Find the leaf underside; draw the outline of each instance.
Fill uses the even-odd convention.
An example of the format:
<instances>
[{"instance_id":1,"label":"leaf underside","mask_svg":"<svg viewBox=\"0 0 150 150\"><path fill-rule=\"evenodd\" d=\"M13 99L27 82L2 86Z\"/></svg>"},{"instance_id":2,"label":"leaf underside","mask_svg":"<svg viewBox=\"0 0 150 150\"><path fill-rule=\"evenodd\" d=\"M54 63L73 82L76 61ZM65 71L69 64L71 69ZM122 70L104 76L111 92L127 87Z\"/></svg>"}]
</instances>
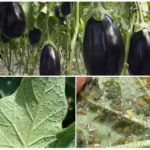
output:
<instances>
[{"instance_id":1,"label":"leaf underside","mask_svg":"<svg viewBox=\"0 0 150 150\"><path fill-rule=\"evenodd\" d=\"M45 147L49 144L57 140L56 136L58 132L62 131L62 122L67 112L67 105L65 95L65 78L23 78L19 88L15 92L15 93L10 96L5 97L0 100L0 147L8 147L12 148L16 147Z\"/></svg>"}]
</instances>

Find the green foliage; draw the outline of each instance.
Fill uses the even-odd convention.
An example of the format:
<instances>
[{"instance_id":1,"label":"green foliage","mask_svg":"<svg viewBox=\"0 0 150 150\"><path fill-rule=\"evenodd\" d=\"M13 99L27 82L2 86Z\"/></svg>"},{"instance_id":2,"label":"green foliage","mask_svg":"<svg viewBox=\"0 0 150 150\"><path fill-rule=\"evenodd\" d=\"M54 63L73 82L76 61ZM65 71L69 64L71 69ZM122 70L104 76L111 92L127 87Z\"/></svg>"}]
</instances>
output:
<instances>
[{"instance_id":1,"label":"green foliage","mask_svg":"<svg viewBox=\"0 0 150 150\"><path fill-rule=\"evenodd\" d=\"M23 78L19 87L12 95L4 97L5 98L0 99L0 135L1 133L0 140L0 147L11 147L9 148L18 147L47 147L51 143L57 140L59 141L57 134L62 131L62 122L66 115L68 106L67 105L65 94L65 78Z\"/></svg>"},{"instance_id":2,"label":"green foliage","mask_svg":"<svg viewBox=\"0 0 150 150\"><path fill-rule=\"evenodd\" d=\"M58 138L55 142L49 145L49 147L53 147L54 149L54 147L58 148L75 147L75 137L74 139L75 133L74 135L75 131L75 123L72 124L68 127L66 128L61 132L57 134L57 138Z\"/></svg>"},{"instance_id":3,"label":"green foliage","mask_svg":"<svg viewBox=\"0 0 150 150\"><path fill-rule=\"evenodd\" d=\"M78 147L116 147L114 146L121 147L150 147L149 137L150 129L150 115L149 111L150 103L150 85L149 79L142 78L124 77L116 77L112 78L108 77L99 78L98 82L89 84L85 89L80 98L81 99L78 103L77 114L78 114L77 123Z\"/></svg>"}]
</instances>

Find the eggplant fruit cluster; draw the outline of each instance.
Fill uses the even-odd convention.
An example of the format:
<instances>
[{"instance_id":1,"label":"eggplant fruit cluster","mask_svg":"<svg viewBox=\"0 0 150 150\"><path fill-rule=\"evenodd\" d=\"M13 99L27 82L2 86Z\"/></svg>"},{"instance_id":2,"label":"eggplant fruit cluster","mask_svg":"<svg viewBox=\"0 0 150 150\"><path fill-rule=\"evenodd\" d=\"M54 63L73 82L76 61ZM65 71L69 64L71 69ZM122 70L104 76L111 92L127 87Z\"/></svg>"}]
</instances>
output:
<instances>
[{"instance_id":1,"label":"eggplant fruit cluster","mask_svg":"<svg viewBox=\"0 0 150 150\"><path fill-rule=\"evenodd\" d=\"M46 44L48 45L45 45L43 49L42 49L40 61L40 75L60 75L60 64L59 55L57 51L56 51L52 45Z\"/></svg>"},{"instance_id":2,"label":"eggplant fruit cluster","mask_svg":"<svg viewBox=\"0 0 150 150\"><path fill-rule=\"evenodd\" d=\"M150 33L147 29L143 29L141 30L133 33L131 38L129 51L128 60L129 67L128 68L130 74L135 75L150 75Z\"/></svg>"},{"instance_id":3,"label":"eggplant fruit cluster","mask_svg":"<svg viewBox=\"0 0 150 150\"><path fill-rule=\"evenodd\" d=\"M92 17L88 20L85 31L83 45L83 55L85 66L89 75L119 75L121 72L123 67L124 61L124 54L125 56L124 45L123 40L120 32L117 26L109 16L105 14L103 19L102 21L98 21Z\"/></svg>"},{"instance_id":4,"label":"eggplant fruit cluster","mask_svg":"<svg viewBox=\"0 0 150 150\"><path fill-rule=\"evenodd\" d=\"M2 31L3 35L3 37L11 39L9 38L16 38L21 36L24 32L26 25L26 21L24 12L21 6L18 2L3 2L1 3L0 4L0 27Z\"/></svg>"}]
</instances>

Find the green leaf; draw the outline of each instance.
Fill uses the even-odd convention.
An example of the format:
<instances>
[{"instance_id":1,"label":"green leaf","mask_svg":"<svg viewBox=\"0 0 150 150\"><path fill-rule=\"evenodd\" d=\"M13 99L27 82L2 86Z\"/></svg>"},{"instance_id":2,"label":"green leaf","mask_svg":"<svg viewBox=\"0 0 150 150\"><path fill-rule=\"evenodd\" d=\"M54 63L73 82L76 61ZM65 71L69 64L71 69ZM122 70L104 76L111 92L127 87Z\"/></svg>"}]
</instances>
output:
<instances>
[{"instance_id":1,"label":"green leaf","mask_svg":"<svg viewBox=\"0 0 150 150\"><path fill-rule=\"evenodd\" d=\"M48 146L50 147L63 148L74 147L75 145L75 123L73 123L68 127L66 128L61 132L57 134L57 139L58 137L57 141L50 145Z\"/></svg>"},{"instance_id":2,"label":"green leaf","mask_svg":"<svg viewBox=\"0 0 150 150\"><path fill-rule=\"evenodd\" d=\"M25 13L27 26L29 29L32 29L34 25L34 21L33 10L33 3L22 3L22 6Z\"/></svg>"},{"instance_id":3,"label":"green leaf","mask_svg":"<svg viewBox=\"0 0 150 150\"><path fill-rule=\"evenodd\" d=\"M0 100L0 121L1 119L0 126L0 147L45 147L49 144L57 140L56 134L62 131L62 122L67 112L67 106L65 94L65 78L23 78L20 86L15 93L10 96L5 97Z\"/></svg>"}]
</instances>

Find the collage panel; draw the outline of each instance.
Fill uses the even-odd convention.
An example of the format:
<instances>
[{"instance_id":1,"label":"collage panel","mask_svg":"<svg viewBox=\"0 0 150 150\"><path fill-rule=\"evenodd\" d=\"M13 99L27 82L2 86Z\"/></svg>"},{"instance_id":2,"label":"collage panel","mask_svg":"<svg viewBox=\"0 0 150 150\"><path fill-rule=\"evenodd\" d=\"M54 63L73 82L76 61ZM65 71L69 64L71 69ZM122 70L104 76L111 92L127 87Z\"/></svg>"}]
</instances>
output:
<instances>
[{"instance_id":1,"label":"collage panel","mask_svg":"<svg viewBox=\"0 0 150 150\"><path fill-rule=\"evenodd\" d=\"M86 2L74 1L33 1L28 2L22 1L13 1L7 2L4 0L0 5L0 148L100 148L150 148L150 70L150 2L146 1L119 2L93 1Z\"/></svg>"},{"instance_id":2,"label":"collage panel","mask_svg":"<svg viewBox=\"0 0 150 150\"><path fill-rule=\"evenodd\" d=\"M0 147L3 148L60 148L75 147L75 78L73 77L30 77L32 78L26 77L19 78L11 77L1 77L0 80Z\"/></svg>"},{"instance_id":3,"label":"collage panel","mask_svg":"<svg viewBox=\"0 0 150 150\"><path fill-rule=\"evenodd\" d=\"M77 82L78 91L77 104L76 121L77 147L80 148L150 148L150 101L150 77L102 77L92 78L78 77Z\"/></svg>"},{"instance_id":4,"label":"collage panel","mask_svg":"<svg viewBox=\"0 0 150 150\"><path fill-rule=\"evenodd\" d=\"M149 16L150 2L14 2L0 2L0 16L1 20L0 27L0 75L37 75L35 76L44 75L150 75L150 67L149 62L150 54L149 50L150 36L149 29L150 31L150 20Z\"/></svg>"}]
</instances>

